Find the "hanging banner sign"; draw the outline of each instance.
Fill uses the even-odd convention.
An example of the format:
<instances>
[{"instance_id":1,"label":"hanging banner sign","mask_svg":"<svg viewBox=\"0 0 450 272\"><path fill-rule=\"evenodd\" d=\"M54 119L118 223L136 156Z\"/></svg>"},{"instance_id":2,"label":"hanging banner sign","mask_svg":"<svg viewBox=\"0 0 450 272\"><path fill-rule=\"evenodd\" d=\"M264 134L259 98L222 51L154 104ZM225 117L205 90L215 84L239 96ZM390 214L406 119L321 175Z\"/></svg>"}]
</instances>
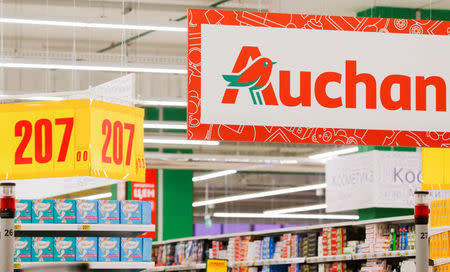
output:
<instances>
[{"instance_id":1,"label":"hanging banner sign","mask_svg":"<svg viewBox=\"0 0 450 272\"><path fill-rule=\"evenodd\" d=\"M320 16L209 10L188 10L188 138L202 140L315 143L399 146L445 146L450 144L450 123L442 120L450 120L450 95L446 94L450 87L450 22L330 16Z\"/></svg>"},{"instance_id":2,"label":"hanging banner sign","mask_svg":"<svg viewBox=\"0 0 450 272\"><path fill-rule=\"evenodd\" d=\"M9 104L0 105L0 141L2 145L2 151L0 155L0 179L5 180L81 176L89 176L145 182L145 164L143 142L143 121L144 113L142 109L89 99L80 99L54 102L44 102Z\"/></svg>"}]
</instances>

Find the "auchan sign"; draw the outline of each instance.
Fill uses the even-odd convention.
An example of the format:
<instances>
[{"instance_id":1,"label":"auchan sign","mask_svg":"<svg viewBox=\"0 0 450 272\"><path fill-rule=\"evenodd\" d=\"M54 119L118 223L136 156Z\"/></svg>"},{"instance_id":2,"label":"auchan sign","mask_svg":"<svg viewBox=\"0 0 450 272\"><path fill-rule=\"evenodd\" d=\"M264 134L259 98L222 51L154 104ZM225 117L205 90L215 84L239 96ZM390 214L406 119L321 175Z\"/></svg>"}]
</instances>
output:
<instances>
[{"instance_id":1,"label":"auchan sign","mask_svg":"<svg viewBox=\"0 0 450 272\"><path fill-rule=\"evenodd\" d=\"M192 139L331 143L352 144L420 146L444 146L450 143L450 121L449 96L450 80L450 22L318 16L219 11L189 10L189 107L189 134Z\"/></svg>"}]
</instances>

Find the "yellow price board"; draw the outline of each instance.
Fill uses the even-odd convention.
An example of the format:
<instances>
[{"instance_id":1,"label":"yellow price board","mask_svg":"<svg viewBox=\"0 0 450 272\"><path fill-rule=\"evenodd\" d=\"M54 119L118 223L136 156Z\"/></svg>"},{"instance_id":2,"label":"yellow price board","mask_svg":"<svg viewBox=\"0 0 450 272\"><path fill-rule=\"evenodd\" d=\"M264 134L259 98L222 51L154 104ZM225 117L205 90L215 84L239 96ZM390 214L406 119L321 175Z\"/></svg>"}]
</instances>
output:
<instances>
[{"instance_id":1,"label":"yellow price board","mask_svg":"<svg viewBox=\"0 0 450 272\"><path fill-rule=\"evenodd\" d=\"M228 268L228 261L226 260L212 259L208 259L207 262L206 267L206 271L209 272L227 272Z\"/></svg>"},{"instance_id":2,"label":"yellow price board","mask_svg":"<svg viewBox=\"0 0 450 272\"><path fill-rule=\"evenodd\" d=\"M422 173L423 179L422 186L422 190L450 190L450 149L446 148L422 148Z\"/></svg>"},{"instance_id":3,"label":"yellow price board","mask_svg":"<svg viewBox=\"0 0 450 272\"><path fill-rule=\"evenodd\" d=\"M81 176L92 176L141 182L145 181L145 166L143 136L143 123L144 113L142 109L89 99L78 100L9 104L0 105L0 140L4 147L0 155L0 178L4 180Z\"/></svg>"}]
</instances>

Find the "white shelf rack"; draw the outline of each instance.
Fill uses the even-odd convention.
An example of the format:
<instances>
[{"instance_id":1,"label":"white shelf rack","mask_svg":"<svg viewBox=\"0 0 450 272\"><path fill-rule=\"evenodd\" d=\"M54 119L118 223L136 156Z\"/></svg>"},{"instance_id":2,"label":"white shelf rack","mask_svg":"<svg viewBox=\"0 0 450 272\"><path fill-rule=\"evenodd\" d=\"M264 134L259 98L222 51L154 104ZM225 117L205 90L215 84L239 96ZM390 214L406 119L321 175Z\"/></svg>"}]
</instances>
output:
<instances>
[{"instance_id":1,"label":"white shelf rack","mask_svg":"<svg viewBox=\"0 0 450 272\"><path fill-rule=\"evenodd\" d=\"M183 265L165 266L156 266L145 270L142 272L151 272L155 271L159 272L166 271L180 271L199 270L206 269L206 264L204 263L200 263L198 264Z\"/></svg>"},{"instance_id":2,"label":"white shelf rack","mask_svg":"<svg viewBox=\"0 0 450 272\"><path fill-rule=\"evenodd\" d=\"M429 229L428 234L430 238L433 235L439 234L445 232L450 231L450 226L445 226L443 227L438 227L430 228L429 226Z\"/></svg>"},{"instance_id":3,"label":"white shelf rack","mask_svg":"<svg viewBox=\"0 0 450 272\"><path fill-rule=\"evenodd\" d=\"M106 269L110 270L123 269L150 269L155 266L154 262L87 262L90 269ZM67 264L80 264L84 262L66 262L68 263L60 262L23 262L21 263L15 263L14 266L15 269L38 268L54 267L58 267Z\"/></svg>"},{"instance_id":4,"label":"white shelf rack","mask_svg":"<svg viewBox=\"0 0 450 272\"><path fill-rule=\"evenodd\" d=\"M345 254L341 255L327 256L307 257L306 259L306 263L323 263L328 262L347 261L352 260L352 254Z\"/></svg>"},{"instance_id":5,"label":"white shelf rack","mask_svg":"<svg viewBox=\"0 0 450 272\"><path fill-rule=\"evenodd\" d=\"M138 225L116 224L15 224L15 231L28 232L41 232L45 231L49 232L72 231L83 231L90 232L88 231L97 232L148 232L155 231L155 225Z\"/></svg>"},{"instance_id":6,"label":"white shelf rack","mask_svg":"<svg viewBox=\"0 0 450 272\"><path fill-rule=\"evenodd\" d=\"M434 266L438 266L450 263L450 258L442 258L440 259L433 259L433 264Z\"/></svg>"},{"instance_id":7,"label":"white shelf rack","mask_svg":"<svg viewBox=\"0 0 450 272\"><path fill-rule=\"evenodd\" d=\"M302 257L298 257L299 258L274 259L259 260L249 261L233 262L229 262L229 267L251 267L260 266L273 265L286 264L290 264L305 263L306 258Z\"/></svg>"},{"instance_id":8,"label":"white shelf rack","mask_svg":"<svg viewBox=\"0 0 450 272\"><path fill-rule=\"evenodd\" d=\"M405 257L415 257L415 250L401 250L397 251L378 252L370 253L359 253L353 254L353 259L355 260L376 259L392 258Z\"/></svg>"}]
</instances>

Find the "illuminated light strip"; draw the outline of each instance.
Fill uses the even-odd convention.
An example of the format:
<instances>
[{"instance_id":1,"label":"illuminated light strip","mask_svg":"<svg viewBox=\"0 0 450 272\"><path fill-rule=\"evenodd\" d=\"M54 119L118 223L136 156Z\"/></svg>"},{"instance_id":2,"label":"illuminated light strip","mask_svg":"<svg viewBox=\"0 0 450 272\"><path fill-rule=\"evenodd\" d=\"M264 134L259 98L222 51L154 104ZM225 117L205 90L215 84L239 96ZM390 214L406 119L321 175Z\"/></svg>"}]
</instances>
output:
<instances>
[{"instance_id":1,"label":"illuminated light strip","mask_svg":"<svg viewBox=\"0 0 450 272\"><path fill-rule=\"evenodd\" d=\"M105 193L93 195L82 197L77 198L75 199L86 200L92 200L99 199L108 198L112 197L112 193L110 192L106 193Z\"/></svg>"},{"instance_id":2,"label":"illuminated light strip","mask_svg":"<svg viewBox=\"0 0 450 272\"><path fill-rule=\"evenodd\" d=\"M187 102L183 101L169 101L151 100L145 100L143 101L138 101L137 104L144 106L165 106L182 107L187 107Z\"/></svg>"},{"instance_id":3,"label":"illuminated light strip","mask_svg":"<svg viewBox=\"0 0 450 272\"><path fill-rule=\"evenodd\" d=\"M236 201L251 199L255 198L259 198L277 195L293 193L305 191L321 189L326 188L326 184L316 184L314 185L310 185L298 187L282 189L270 191L266 191L257 193L238 195L220 198L202 201L194 202L191 206L196 207L210 205L229 202Z\"/></svg>"},{"instance_id":4,"label":"illuminated light strip","mask_svg":"<svg viewBox=\"0 0 450 272\"><path fill-rule=\"evenodd\" d=\"M216 172L204 175L193 177L192 180L194 182L211 179L213 178L225 176L235 174L239 171L232 169L234 170L228 170Z\"/></svg>"},{"instance_id":5,"label":"illuminated light strip","mask_svg":"<svg viewBox=\"0 0 450 272\"><path fill-rule=\"evenodd\" d=\"M183 145L204 145L215 146L221 144L217 141L210 141L192 140L172 139L152 138L144 138L144 144L164 144Z\"/></svg>"},{"instance_id":6,"label":"illuminated light strip","mask_svg":"<svg viewBox=\"0 0 450 272\"><path fill-rule=\"evenodd\" d=\"M170 129L181 130L185 130L187 129L187 125L186 123L178 122L149 122L145 121L143 125L144 129Z\"/></svg>"},{"instance_id":7,"label":"illuminated light strip","mask_svg":"<svg viewBox=\"0 0 450 272\"><path fill-rule=\"evenodd\" d=\"M326 209L327 205L325 204L320 204L316 205L306 206L290 208L274 210L268 210L264 211L264 214L282 214L291 213L302 212L306 211L317 210Z\"/></svg>"},{"instance_id":8,"label":"illuminated light strip","mask_svg":"<svg viewBox=\"0 0 450 272\"><path fill-rule=\"evenodd\" d=\"M214 217L233 218L274 218L297 219L318 219L341 220L359 220L359 215L342 215L320 214L275 214L253 213L214 213Z\"/></svg>"},{"instance_id":9,"label":"illuminated light strip","mask_svg":"<svg viewBox=\"0 0 450 272\"><path fill-rule=\"evenodd\" d=\"M105 29L114 29L137 30L146 30L174 32L188 32L186 27L157 26L143 25L115 24L99 23L95 23L63 21L46 20L34 19L10 18L0 18L0 23L16 24L35 25L55 26L68 27L98 28Z\"/></svg>"},{"instance_id":10,"label":"illuminated light strip","mask_svg":"<svg viewBox=\"0 0 450 272\"><path fill-rule=\"evenodd\" d=\"M108 66L103 66L81 65L68 65L62 64L24 63L20 63L6 62L4 63L0 63L0 67L11 68L19 68L42 69L49 69L72 70L99 71L118 72L125 72L148 73L163 73L182 74L186 74L188 70L182 69L177 69L155 68L132 67Z\"/></svg>"},{"instance_id":11,"label":"illuminated light strip","mask_svg":"<svg viewBox=\"0 0 450 272\"><path fill-rule=\"evenodd\" d=\"M359 148L357 147L353 147L351 148L341 149L339 150L328 152L312 155L308 157L309 159L322 160L326 160L332 158L336 156L353 153L358 152Z\"/></svg>"},{"instance_id":12,"label":"illuminated light strip","mask_svg":"<svg viewBox=\"0 0 450 272\"><path fill-rule=\"evenodd\" d=\"M24 100L39 101L60 101L64 99L61 97L42 96L36 96L34 97L21 97L16 99L20 100Z\"/></svg>"}]
</instances>

